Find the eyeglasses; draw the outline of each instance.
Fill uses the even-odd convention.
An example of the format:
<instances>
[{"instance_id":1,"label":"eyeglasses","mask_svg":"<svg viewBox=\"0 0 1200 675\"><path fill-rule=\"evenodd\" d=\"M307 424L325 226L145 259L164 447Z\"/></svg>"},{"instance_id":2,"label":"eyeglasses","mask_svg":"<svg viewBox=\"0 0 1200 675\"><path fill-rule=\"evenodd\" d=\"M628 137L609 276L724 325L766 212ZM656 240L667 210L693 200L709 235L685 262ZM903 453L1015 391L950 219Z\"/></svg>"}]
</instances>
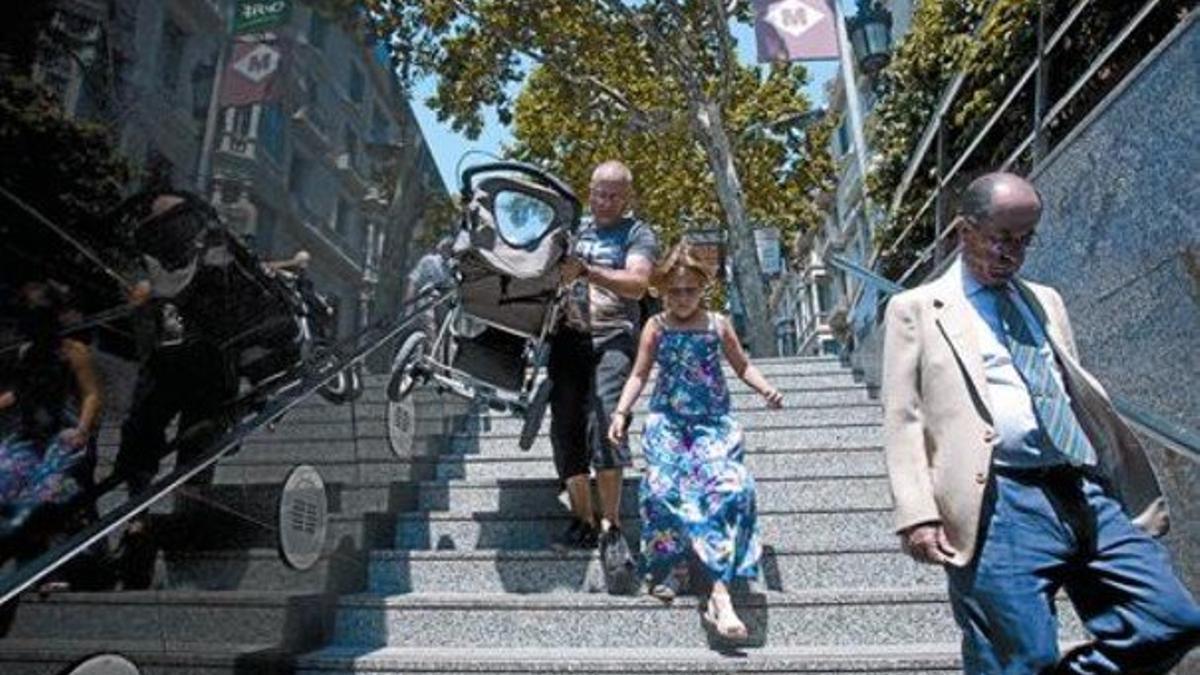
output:
<instances>
[{"instance_id":1,"label":"eyeglasses","mask_svg":"<svg viewBox=\"0 0 1200 675\"><path fill-rule=\"evenodd\" d=\"M988 246L994 250L1010 251L1015 250L1021 251L1036 247L1038 240L1035 232L1030 232L1024 235L1017 237L998 235L992 231L986 230L980 227L978 222L968 218L966 222L984 241Z\"/></svg>"},{"instance_id":2,"label":"eyeglasses","mask_svg":"<svg viewBox=\"0 0 1200 675\"><path fill-rule=\"evenodd\" d=\"M667 289L667 295L671 297L695 297L699 295L702 289L698 287L672 287Z\"/></svg>"}]
</instances>

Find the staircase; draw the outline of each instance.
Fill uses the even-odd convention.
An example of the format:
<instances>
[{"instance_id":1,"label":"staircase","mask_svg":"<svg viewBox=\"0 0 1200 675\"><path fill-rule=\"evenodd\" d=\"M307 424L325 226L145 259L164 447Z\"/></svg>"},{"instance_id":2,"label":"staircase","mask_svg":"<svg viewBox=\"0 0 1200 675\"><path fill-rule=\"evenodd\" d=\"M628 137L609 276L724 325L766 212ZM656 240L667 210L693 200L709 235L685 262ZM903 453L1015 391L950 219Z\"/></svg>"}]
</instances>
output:
<instances>
[{"instance_id":1,"label":"staircase","mask_svg":"<svg viewBox=\"0 0 1200 675\"><path fill-rule=\"evenodd\" d=\"M759 521L766 550L763 582L734 597L755 646L736 650L705 630L698 612L699 598L686 595L669 607L648 596L624 597L606 595L596 552L555 553L549 542L568 525L568 512L557 491L548 437L541 436L528 453L517 450L518 421L489 413L475 417L436 460L430 480L415 484L415 504L394 515L394 542L369 554L366 592L340 596L329 645L297 659L298 673L623 672L795 672L958 673L957 636L939 569L918 566L899 553L890 523L890 500L881 448L881 407L836 359L769 360L758 365L785 395L785 409L769 412L746 386L731 378L736 413L746 429L747 463L758 484ZM622 511L627 535L636 551L638 471L626 477Z\"/></svg>"},{"instance_id":2,"label":"staircase","mask_svg":"<svg viewBox=\"0 0 1200 675\"><path fill-rule=\"evenodd\" d=\"M657 673L799 672L958 673L958 638L939 569L916 565L897 551L882 453L880 407L835 358L766 360L758 365L785 395L785 409L768 412L753 393L731 376L735 409L746 430L747 463L756 478L764 555L762 581L734 596L751 633L751 645L736 649L706 632L698 614L699 598L687 594L669 607L649 598L606 595L596 552L554 553L548 542L568 525L568 511L557 492L549 442L543 433L528 453L517 450L518 422L508 416L476 412L466 402L422 389L416 393L417 426L411 457L397 458L388 445L382 376L370 378L365 396L354 405L336 407L315 400L292 412L273 433L262 432L218 467L214 483L154 509L166 545L158 563L158 589L141 592L27 594L7 621L7 637L0 639L0 673L54 675L74 659L101 650L120 650L149 673L471 673L494 672ZM300 573L283 566L275 550L276 499L287 471L298 462L315 465L326 481L331 511L325 556L313 569ZM626 477L622 519L636 551L638 471ZM103 460L111 462L117 434L105 432ZM1064 611L1067 636L1080 634L1074 616ZM634 423L635 462L640 424ZM186 510L203 516L181 520Z\"/></svg>"}]
</instances>

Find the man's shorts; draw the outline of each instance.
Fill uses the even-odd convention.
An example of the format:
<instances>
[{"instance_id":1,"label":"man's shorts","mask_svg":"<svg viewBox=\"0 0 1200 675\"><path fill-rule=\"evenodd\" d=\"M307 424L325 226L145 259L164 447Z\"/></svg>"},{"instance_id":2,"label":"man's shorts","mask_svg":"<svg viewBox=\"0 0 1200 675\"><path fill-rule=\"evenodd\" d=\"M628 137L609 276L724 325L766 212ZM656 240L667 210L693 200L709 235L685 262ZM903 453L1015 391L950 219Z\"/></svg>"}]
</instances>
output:
<instances>
[{"instance_id":1,"label":"man's shorts","mask_svg":"<svg viewBox=\"0 0 1200 675\"><path fill-rule=\"evenodd\" d=\"M632 463L628 440L615 448L606 438L610 419L632 367L635 353L635 343L632 334L620 333L593 344L593 336L562 326L552 339L547 373L552 381L550 400L551 420L550 433L556 468L560 479L589 474L589 467L599 470L629 467Z\"/></svg>"}]
</instances>

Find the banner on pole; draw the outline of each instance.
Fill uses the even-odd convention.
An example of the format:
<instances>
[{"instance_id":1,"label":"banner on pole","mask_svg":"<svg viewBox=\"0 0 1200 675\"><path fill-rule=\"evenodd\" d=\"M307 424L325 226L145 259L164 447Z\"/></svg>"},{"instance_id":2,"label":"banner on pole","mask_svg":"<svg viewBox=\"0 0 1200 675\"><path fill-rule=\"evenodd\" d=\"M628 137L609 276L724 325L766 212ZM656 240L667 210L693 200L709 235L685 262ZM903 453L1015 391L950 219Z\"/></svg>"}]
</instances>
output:
<instances>
[{"instance_id":1,"label":"banner on pole","mask_svg":"<svg viewBox=\"0 0 1200 675\"><path fill-rule=\"evenodd\" d=\"M769 277L777 277L781 275L783 270L783 263L780 248L780 234L778 228L760 228L753 231L760 267L763 274Z\"/></svg>"},{"instance_id":2,"label":"banner on pole","mask_svg":"<svg viewBox=\"0 0 1200 675\"><path fill-rule=\"evenodd\" d=\"M283 67L284 51L283 45L278 42L235 42L222 79L220 101L220 106L242 106L272 100L278 97L283 79L279 74Z\"/></svg>"},{"instance_id":3,"label":"banner on pole","mask_svg":"<svg viewBox=\"0 0 1200 675\"><path fill-rule=\"evenodd\" d=\"M830 60L839 58L838 42L835 11L828 0L754 0L756 18L755 27L759 62L807 60Z\"/></svg>"},{"instance_id":4,"label":"banner on pole","mask_svg":"<svg viewBox=\"0 0 1200 675\"><path fill-rule=\"evenodd\" d=\"M236 35L255 32L261 32L287 22L290 18L291 12L291 0L238 0L233 18L232 33Z\"/></svg>"}]
</instances>

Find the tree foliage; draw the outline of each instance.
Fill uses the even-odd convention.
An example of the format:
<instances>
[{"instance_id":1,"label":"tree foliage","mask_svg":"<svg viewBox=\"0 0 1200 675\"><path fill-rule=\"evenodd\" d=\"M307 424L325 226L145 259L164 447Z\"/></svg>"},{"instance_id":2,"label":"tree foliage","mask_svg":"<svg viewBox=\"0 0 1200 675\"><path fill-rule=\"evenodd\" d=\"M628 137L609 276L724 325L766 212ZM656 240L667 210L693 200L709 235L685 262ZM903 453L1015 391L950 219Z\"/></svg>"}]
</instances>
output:
<instances>
[{"instance_id":1,"label":"tree foliage","mask_svg":"<svg viewBox=\"0 0 1200 675\"><path fill-rule=\"evenodd\" d=\"M5 172L0 173L0 185L76 236L96 245L104 245L108 233L97 230L97 217L118 203L130 174L130 166L115 150L106 129L99 125L66 118L51 92L26 77L0 70L0 155L6 158ZM88 261L74 258L75 252L49 230L5 199L6 218L0 228L6 251L2 264L10 274L19 266L28 265L31 273L52 271L59 276L70 275L79 278L62 280L89 287L110 285Z\"/></svg>"},{"instance_id":2,"label":"tree foliage","mask_svg":"<svg viewBox=\"0 0 1200 675\"><path fill-rule=\"evenodd\" d=\"M868 190L888 203L899 186L911 156L947 85L960 70L966 78L944 121L947 157L952 160L964 152L1033 61L1037 48L1038 0L930 0L917 3L910 29L879 79L880 95L869 130L876 155L868 181ZM1045 147L1052 149L1193 6L1197 0L1170 0L1159 5L1101 71L1045 127ZM1107 3L1090 5L1049 56L1046 101L1052 103L1064 95L1113 38L1140 9L1141 3ZM932 239L934 217L931 209L918 222L914 219L936 183L935 152L930 152L919 168L903 201L877 234L876 246L883 252L880 261L882 271L893 278L906 269ZM976 174L999 167L1018 149L1032 130L1034 105L1033 77L967 160L950 187L962 186ZM1068 16L1076 2L1051 0L1045 3L1047 32L1053 32ZM1027 149L1011 167L1022 172L1033 166L1032 151ZM888 250L911 224L913 232L889 255Z\"/></svg>"},{"instance_id":3,"label":"tree foliage","mask_svg":"<svg viewBox=\"0 0 1200 675\"><path fill-rule=\"evenodd\" d=\"M400 3L383 0L366 1L401 70L406 76L437 75L437 89L429 104L454 128L474 137L483 129L485 109L495 109L502 123L516 122L518 156L546 163L582 188L593 163L616 156L630 161L639 183L642 213L673 237L687 218L728 226L733 259L742 279L758 278L751 228L757 220L795 228L814 221L808 190L815 182L803 171L808 150L801 135L772 126L772 114L794 119L809 108L800 90L806 76L800 67L778 66L765 77L737 63L729 22L749 20L750 3L741 2L732 17L721 0L625 2L618 0L423 0ZM751 326L750 342L763 354L774 348L762 287L752 283L743 289ZM510 92L528 76L528 83L518 96Z\"/></svg>"}]
</instances>

